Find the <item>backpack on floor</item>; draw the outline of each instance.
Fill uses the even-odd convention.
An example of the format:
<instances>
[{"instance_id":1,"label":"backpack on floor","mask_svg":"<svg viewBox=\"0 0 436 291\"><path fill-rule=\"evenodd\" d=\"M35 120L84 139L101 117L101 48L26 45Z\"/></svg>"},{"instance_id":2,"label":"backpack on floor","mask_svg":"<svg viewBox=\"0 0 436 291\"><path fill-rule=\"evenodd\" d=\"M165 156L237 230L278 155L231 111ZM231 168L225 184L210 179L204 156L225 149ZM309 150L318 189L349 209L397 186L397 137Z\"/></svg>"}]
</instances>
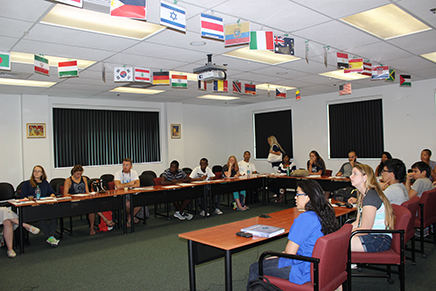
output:
<instances>
[{"instance_id":1,"label":"backpack on floor","mask_svg":"<svg viewBox=\"0 0 436 291\"><path fill-rule=\"evenodd\" d=\"M249 282L247 287L247 291L283 291L283 290L279 288L271 283L270 283L269 279L262 276L257 276L259 277Z\"/></svg>"}]
</instances>

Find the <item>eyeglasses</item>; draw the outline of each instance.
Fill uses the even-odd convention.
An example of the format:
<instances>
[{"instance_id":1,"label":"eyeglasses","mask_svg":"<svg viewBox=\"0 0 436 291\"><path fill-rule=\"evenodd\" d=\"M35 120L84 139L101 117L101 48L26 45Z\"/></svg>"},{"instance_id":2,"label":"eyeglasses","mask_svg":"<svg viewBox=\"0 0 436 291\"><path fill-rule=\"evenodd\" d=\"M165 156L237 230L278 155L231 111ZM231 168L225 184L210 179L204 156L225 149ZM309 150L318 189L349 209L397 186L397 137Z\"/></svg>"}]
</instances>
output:
<instances>
[{"instance_id":1,"label":"eyeglasses","mask_svg":"<svg viewBox=\"0 0 436 291\"><path fill-rule=\"evenodd\" d=\"M297 193L295 196L297 197L307 195L306 193Z\"/></svg>"},{"instance_id":2,"label":"eyeglasses","mask_svg":"<svg viewBox=\"0 0 436 291\"><path fill-rule=\"evenodd\" d=\"M391 171L383 169L381 172L381 173L385 173L385 172L389 173Z\"/></svg>"},{"instance_id":3,"label":"eyeglasses","mask_svg":"<svg viewBox=\"0 0 436 291\"><path fill-rule=\"evenodd\" d=\"M40 170L35 170L32 172L37 173L42 173L42 171Z\"/></svg>"}]
</instances>

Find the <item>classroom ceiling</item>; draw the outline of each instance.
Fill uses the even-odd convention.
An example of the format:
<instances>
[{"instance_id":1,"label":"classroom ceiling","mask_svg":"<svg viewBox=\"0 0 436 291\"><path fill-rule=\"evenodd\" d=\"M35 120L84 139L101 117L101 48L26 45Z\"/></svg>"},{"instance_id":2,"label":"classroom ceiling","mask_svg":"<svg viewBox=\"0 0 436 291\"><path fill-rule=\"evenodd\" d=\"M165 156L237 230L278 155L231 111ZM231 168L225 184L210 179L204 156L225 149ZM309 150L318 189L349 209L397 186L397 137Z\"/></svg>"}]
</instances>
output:
<instances>
[{"instance_id":1,"label":"classroom ceiling","mask_svg":"<svg viewBox=\"0 0 436 291\"><path fill-rule=\"evenodd\" d=\"M44 0L23 0L17 1L1 0L0 19L0 52L18 52L62 57L66 59L81 59L95 61L93 65L79 71L80 77L59 79L56 66L50 66L50 77L34 73L33 65L13 62L11 71L0 71L0 78L9 78L57 82L53 86L46 88L0 85L0 93L5 94L34 94L73 98L167 102L194 104L231 106L275 101L272 93L270 98L267 90L257 90L256 96L227 93L213 93L210 85L207 93L197 89L197 82L188 81L188 89L176 89L169 86L154 86L150 88L166 91L155 95L109 92L121 84L113 82L113 68L122 65L148 68L152 71L166 70L188 72L206 63L206 54L213 53L213 62L219 65L227 64L229 81L238 80L244 83L260 84L265 83L300 88L302 98L322 93L338 92L338 86L348 82L332 78L325 77L318 74L336 70L336 52L348 53L352 57L361 57L396 69L398 82L400 73L411 74L412 82L436 77L436 64L420 55L436 51L436 15L429 10L436 8L435 0L400 0L396 1L378 0L355 1L345 0L269 0L184 0L176 3L186 8L186 34L166 28L145 39L139 40L44 24L40 22L55 5L64 5ZM200 13L212 14L223 18L225 24L233 24L239 21L250 21L250 30L272 30L275 35L287 33L295 39L295 56L300 59L276 65L271 65L229 57L223 54L242 47L225 47L223 42L200 37ZM343 22L341 18L382 6L392 3L431 28L426 31L385 40ZM84 0L84 9L105 13L109 13L110 0ZM159 24L159 0L148 0L147 22ZM362 88L389 85L393 83L363 79L351 81L353 90ZM195 98L207 94L237 96L241 99L225 101ZM305 59L305 43L307 39L309 44L308 64ZM324 64L324 46L329 46L327 53L327 68ZM288 98L295 99L295 90L287 90ZM102 62L106 69L106 83L102 79ZM204 46L191 46L192 42L205 42Z\"/></svg>"}]
</instances>

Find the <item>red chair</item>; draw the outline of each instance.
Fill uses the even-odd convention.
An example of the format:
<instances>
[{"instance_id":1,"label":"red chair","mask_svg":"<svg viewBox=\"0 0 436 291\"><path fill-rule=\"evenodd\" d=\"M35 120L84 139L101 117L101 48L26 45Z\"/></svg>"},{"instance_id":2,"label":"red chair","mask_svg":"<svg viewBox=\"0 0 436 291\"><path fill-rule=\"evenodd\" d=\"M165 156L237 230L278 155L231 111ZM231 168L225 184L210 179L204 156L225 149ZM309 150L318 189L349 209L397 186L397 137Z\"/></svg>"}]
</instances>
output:
<instances>
[{"instance_id":1,"label":"red chair","mask_svg":"<svg viewBox=\"0 0 436 291\"><path fill-rule=\"evenodd\" d=\"M419 197L415 196L410 200L402 203L401 206L402 206L408 209L411 213L411 218L407 227L405 235L405 243L406 243L411 240L411 247L412 257L410 258L406 257L406 259L411 259L412 261L412 265L416 265L415 254L415 224L416 214L418 210L420 201Z\"/></svg>"},{"instance_id":2,"label":"red chair","mask_svg":"<svg viewBox=\"0 0 436 291\"><path fill-rule=\"evenodd\" d=\"M351 244L351 239L355 234L362 233L392 233L393 235L390 249L383 252L351 252L351 246L349 250L348 261L348 290L351 290L351 277L382 277L387 278L389 283L393 283L391 276L391 270L390 266L394 265L398 266L398 272L400 280L400 285L401 291L405 291L405 269L404 265L405 255L404 257L405 241L404 239L406 230L411 219L411 212L405 207L393 204L392 206L395 216L396 216L394 230L358 230L353 232L350 238L350 246ZM385 274L371 274L351 273L351 263L360 264L383 265L387 265L387 269L373 268L370 266L364 266L373 269L380 270L387 273Z\"/></svg>"},{"instance_id":3,"label":"red chair","mask_svg":"<svg viewBox=\"0 0 436 291\"><path fill-rule=\"evenodd\" d=\"M266 275L264 277L268 278L272 284L284 290L334 290L347 280L347 257L348 241L353 227L349 224L345 224L340 230L322 237L317 240L311 257L300 256L268 251L261 254L259 261L259 275L263 277L263 261L266 256L276 256L311 262L311 281L301 285L292 283L288 280Z\"/></svg>"},{"instance_id":4,"label":"red chair","mask_svg":"<svg viewBox=\"0 0 436 291\"><path fill-rule=\"evenodd\" d=\"M433 242L428 240L424 240L424 229L432 225L435 230L436 218L436 189L432 190L423 192L420 199L420 208L419 215L415 219L415 228L419 228L420 232L420 250L417 252L420 252L423 258L426 258L426 254L424 252L424 242L434 243L436 248L436 235L433 235Z\"/></svg>"},{"instance_id":5,"label":"red chair","mask_svg":"<svg viewBox=\"0 0 436 291\"><path fill-rule=\"evenodd\" d=\"M332 170L330 170L326 169L322 175L325 176L331 176L332 174Z\"/></svg>"},{"instance_id":6,"label":"red chair","mask_svg":"<svg viewBox=\"0 0 436 291\"><path fill-rule=\"evenodd\" d=\"M109 182L108 183L108 190L115 190L115 182L113 181Z\"/></svg>"},{"instance_id":7,"label":"red chair","mask_svg":"<svg viewBox=\"0 0 436 291\"><path fill-rule=\"evenodd\" d=\"M214 173L216 177L216 179L221 179L222 177L222 172L216 172Z\"/></svg>"}]
</instances>

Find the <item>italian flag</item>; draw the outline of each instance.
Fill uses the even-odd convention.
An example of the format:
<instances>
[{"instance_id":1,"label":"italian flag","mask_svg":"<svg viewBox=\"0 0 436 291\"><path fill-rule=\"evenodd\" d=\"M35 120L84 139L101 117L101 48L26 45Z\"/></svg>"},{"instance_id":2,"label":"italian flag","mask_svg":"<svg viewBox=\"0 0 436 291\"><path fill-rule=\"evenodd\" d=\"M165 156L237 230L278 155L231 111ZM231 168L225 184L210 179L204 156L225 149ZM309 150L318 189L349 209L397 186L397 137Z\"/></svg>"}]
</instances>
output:
<instances>
[{"instance_id":1,"label":"italian flag","mask_svg":"<svg viewBox=\"0 0 436 291\"><path fill-rule=\"evenodd\" d=\"M49 68L48 59L46 59L40 56L36 55L34 55L34 72L48 76L49 76Z\"/></svg>"},{"instance_id":2,"label":"italian flag","mask_svg":"<svg viewBox=\"0 0 436 291\"><path fill-rule=\"evenodd\" d=\"M72 77L78 77L78 69L77 60L75 60L73 61L59 62L58 65L58 70L59 78Z\"/></svg>"},{"instance_id":3,"label":"italian flag","mask_svg":"<svg viewBox=\"0 0 436 291\"><path fill-rule=\"evenodd\" d=\"M274 48L273 31L250 31L250 46L249 46L251 50L274 50Z\"/></svg>"},{"instance_id":4,"label":"italian flag","mask_svg":"<svg viewBox=\"0 0 436 291\"><path fill-rule=\"evenodd\" d=\"M172 74L171 79L171 85L172 87L181 88L187 88L188 83L187 76L188 75L180 75Z\"/></svg>"}]
</instances>

